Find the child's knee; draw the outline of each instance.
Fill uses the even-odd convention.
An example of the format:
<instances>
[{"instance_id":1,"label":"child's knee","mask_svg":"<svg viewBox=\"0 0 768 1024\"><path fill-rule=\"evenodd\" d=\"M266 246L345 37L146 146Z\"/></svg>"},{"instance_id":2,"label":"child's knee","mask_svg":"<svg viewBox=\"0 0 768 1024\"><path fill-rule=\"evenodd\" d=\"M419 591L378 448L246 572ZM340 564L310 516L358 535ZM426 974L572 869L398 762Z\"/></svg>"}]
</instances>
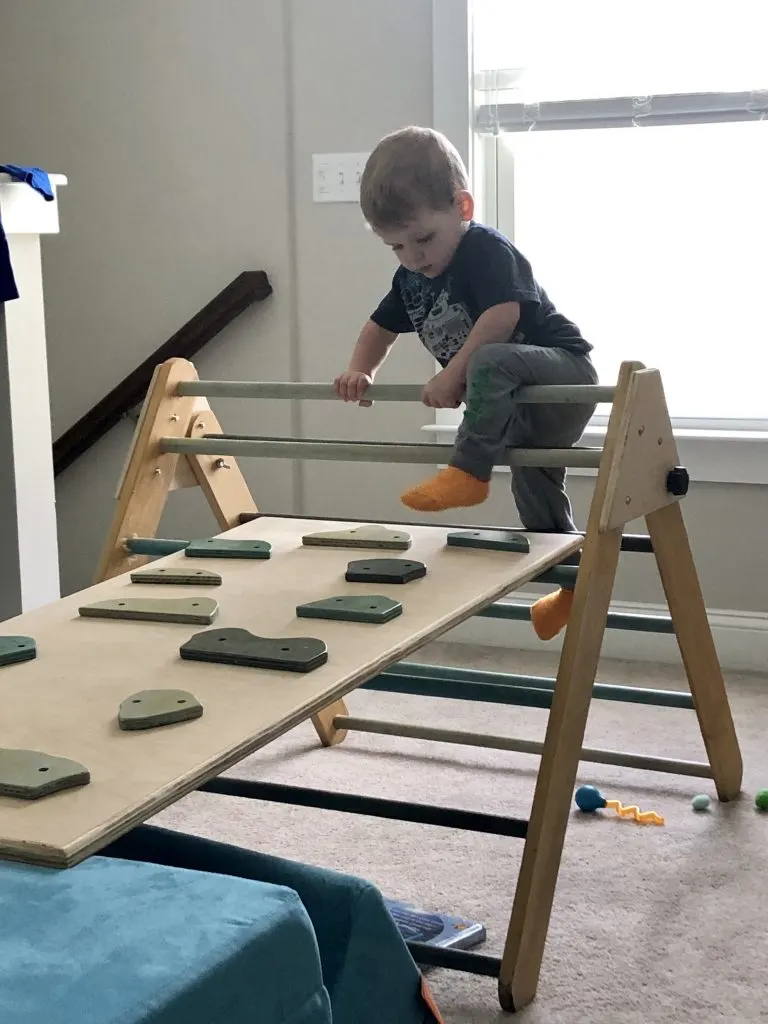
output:
<instances>
[{"instance_id":1,"label":"child's knee","mask_svg":"<svg viewBox=\"0 0 768 1024\"><path fill-rule=\"evenodd\" d=\"M486 372L491 369L502 366L507 370L520 361L520 345L507 342L494 342L481 345L471 355L467 365L468 374L472 375L483 368Z\"/></svg>"}]
</instances>

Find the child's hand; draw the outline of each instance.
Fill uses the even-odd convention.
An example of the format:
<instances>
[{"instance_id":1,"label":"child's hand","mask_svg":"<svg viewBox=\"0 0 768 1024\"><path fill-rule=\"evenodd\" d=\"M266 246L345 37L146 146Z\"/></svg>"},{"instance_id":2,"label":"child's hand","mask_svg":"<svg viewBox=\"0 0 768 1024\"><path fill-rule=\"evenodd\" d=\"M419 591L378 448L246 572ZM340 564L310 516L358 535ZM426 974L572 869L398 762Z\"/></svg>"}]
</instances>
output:
<instances>
[{"instance_id":1,"label":"child's hand","mask_svg":"<svg viewBox=\"0 0 768 1024\"><path fill-rule=\"evenodd\" d=\"M442 370L427 383L422 391L422 403L432 408L458 408L463 399L465 387L463 378L448 367Z\"/></svg>"},{"instance_id":2,"label":"child's hand","mask_svg":"<svg viewBox=\"0 0 768 1024\"><path fill-rule=\"evenodd\" d=\"M363 398L364 393L372 383L371 376L359 371L346 371L336 377L333 383L338 396L346 402L355 402L364 407L370 407L372 402Z\"/></svg>"}]
</instances>

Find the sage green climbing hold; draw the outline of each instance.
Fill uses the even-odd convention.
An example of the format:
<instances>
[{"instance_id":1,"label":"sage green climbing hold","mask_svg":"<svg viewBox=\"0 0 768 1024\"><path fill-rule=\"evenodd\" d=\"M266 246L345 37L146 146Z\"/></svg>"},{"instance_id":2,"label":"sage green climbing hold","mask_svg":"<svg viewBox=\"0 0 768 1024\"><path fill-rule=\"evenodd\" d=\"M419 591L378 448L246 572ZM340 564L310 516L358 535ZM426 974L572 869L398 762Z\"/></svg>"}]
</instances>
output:
<instances>
[{"instance_id":1,"label":"sage green climbing hold","mask_svg":"<svg viewBox=\"0 0 768 1024\"><path fill-rule=\"evenodd\" d=\"M44 752L24 749L0 749L0 796L7 796L25 799L36 799L66 789L84 785L90 782L90 774L87 768L78 762L68 758L50 755Z\"/></svg>"},{"instance_id":2,"label":"sage green climbing hold","mask_svg":"<svg viewBox=\"0 0 768 1024\"><path fill-rule=\"evenodd\" d=\"M131 582L137 584L166 584L212 586L221 585L222 581L221 575L206 569L180 568L174 567L156 567L132 572L130 576Z\"/></svg>"},{"instance_id":3,"label":"sage green climbing hold","mask_svg":"<svg viewBox=\"0 0 768 1024\"><path fill-rule=\"evenodd\" d=\"M401 530L394 530L378 524L370 524L342 530L320 532L308 534L302 537L303 546L325 546L343 548L362 548L407 550L411 545L411 539L409 534Z\"/></svg>"},{"instance_id":4,"label":"sage green climbing hold","mask_svg":"<svg viewBox=\"0 0 768 1024\"><path fill-rule=\"evenodd\" d=\"M127 731L148 729L173 724L198 718L203 715L203 706L191 693L178 689L149 689L134 693L121 702L118 711L118 723L121 729Z\"/></svg>"},{"instance_id":5,"label":"sage green climbing hold","mask_svg":"<svg viewBox=\"0 0 768 1024\"><path fill-rule=\"evenodd\" d=\"M191 597L178 599L170 598L125 598L102 601L79 607L79 614L84 617L127 619L148 621L205 624L212 624L218 613L218 604L214 599L206 597Z\"/></svg>"}]
</instances>

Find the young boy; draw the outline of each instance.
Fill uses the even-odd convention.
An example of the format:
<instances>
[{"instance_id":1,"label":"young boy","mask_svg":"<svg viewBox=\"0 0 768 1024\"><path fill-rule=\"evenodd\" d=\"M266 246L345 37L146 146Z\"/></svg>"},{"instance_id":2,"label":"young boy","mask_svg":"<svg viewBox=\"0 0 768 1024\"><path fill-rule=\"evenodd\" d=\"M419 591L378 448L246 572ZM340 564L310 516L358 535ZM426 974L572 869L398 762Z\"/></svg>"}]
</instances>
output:
<instances>
[{"instance_id":1,"label":"young boy","mask_svg":"<svg viewBox=\"0 0 768 1024\"><path fill-rule=\"evenodd\" d=\"M534 277L528 261L502 233L474 221L474 204L465 167L455 147L441 134L425 127L407 127L383 138L369 157L362 176L360 198L363 216L373 231L392 249L400 263L390 289L361 330L347 369L333 382L340 399L370 406L364 395L399 334L414 332L443 368L425 384L421 401L432 408L455 408L467 401L449 466L401 496L404 505L422 512L477 505L487 498L493 466L504 447L570 447L579 440L595 405L525 405L514 400L518 387L536 384L595 384L598 376L589 355L591 348L574 323L558 312ZM531 531L569 532L576 530L566 489L564 469L512 467L512 491L523 527ZM535 603L531 618L538 635L548 640L564 626L570 611L572 591L560 590Z\"/></svg>"}]
</instances>

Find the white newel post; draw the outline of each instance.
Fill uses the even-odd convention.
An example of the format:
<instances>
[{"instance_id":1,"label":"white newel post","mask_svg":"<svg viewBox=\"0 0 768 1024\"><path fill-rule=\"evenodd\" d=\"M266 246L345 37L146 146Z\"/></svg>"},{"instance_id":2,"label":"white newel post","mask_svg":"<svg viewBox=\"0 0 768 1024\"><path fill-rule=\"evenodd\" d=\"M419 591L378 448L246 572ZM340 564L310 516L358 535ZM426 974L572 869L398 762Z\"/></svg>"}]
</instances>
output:
<instances>
[{"instance_id":1,"label":"white newel post","mask_svg":"<svg viewBox=\"0 0 768 1024\"><path fill-rule=\"evenodd\" d=\"M13 181L8 175L0 173L0 219L7 237L19 298L0 304L0 621L60 598L59 568L52 446L40 236L59 232L58 197L50 202L25 183ZM50 175L53 190L66 183L65 176Z\"/></svg>"}]
</instances>

